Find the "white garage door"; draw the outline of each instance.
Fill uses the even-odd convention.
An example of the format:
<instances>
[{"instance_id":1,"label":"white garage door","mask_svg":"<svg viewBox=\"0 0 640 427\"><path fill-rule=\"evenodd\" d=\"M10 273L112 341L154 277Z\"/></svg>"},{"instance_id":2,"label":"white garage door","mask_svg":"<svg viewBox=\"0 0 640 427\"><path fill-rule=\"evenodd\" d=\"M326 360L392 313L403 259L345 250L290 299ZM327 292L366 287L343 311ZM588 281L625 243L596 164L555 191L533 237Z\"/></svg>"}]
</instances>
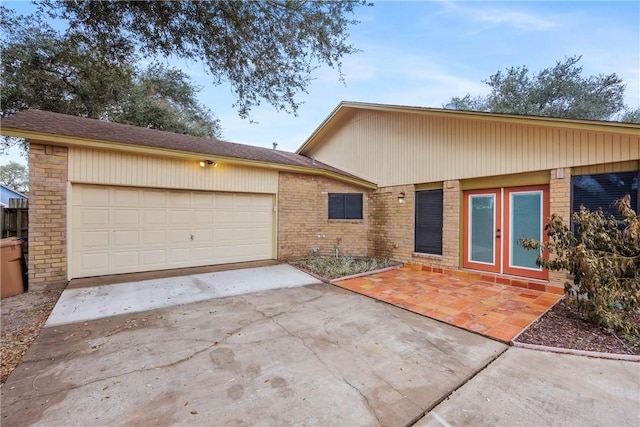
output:
<instances>
[{"instance_id":1,"label":"white garage door","mask_svg":"<svg viewBox=\"0 0 640 427\"><path fill-rule=\"evenodd\" d=\"M237 193L223 193L83 185L73 185L71 203L71 278L167 269L269 259L274 259L274 195Z\"/></svg>"}]
</instances>

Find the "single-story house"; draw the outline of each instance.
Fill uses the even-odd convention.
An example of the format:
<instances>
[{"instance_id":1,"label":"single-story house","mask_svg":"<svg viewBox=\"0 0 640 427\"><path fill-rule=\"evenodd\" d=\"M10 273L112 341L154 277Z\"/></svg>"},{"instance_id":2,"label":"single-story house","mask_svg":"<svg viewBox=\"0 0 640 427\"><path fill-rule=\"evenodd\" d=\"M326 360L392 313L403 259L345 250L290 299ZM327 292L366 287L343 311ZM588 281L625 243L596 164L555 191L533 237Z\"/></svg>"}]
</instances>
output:
<instances>
[{"instance_id":1,"label":"single-story house","mask_svg":"<svg viewBox=\"0 0 640 427\"><path fill-rule=\"evenodd\" d=\"M63 283L74 278L268 259L291 259L315 253L330 254L336 247L342 255L392 258L419 268L561 293L565 275L542 270L535 265L536 254L519 247L519 237L543 238L543 224L551 211L566 217L581 204L600 205L630 192L637 209L640 162L640 125L608 122L518 116L439 109L342 102L295 153L200 138L28 109L2 120L2 134L27 138L30 144L30 286Z\"/></svg>"},{"instance_id":2,"label":"single-story house","mask_svg":"<svg viewBox=\"0 0 640 427\"><path fill-rule=\"evenodd\" d=\"M15 199L28 200L27 196L15 190L4 185L0 185L0 206L5 207L9 207L9 199Z\"/></svg>"}]
</instances>

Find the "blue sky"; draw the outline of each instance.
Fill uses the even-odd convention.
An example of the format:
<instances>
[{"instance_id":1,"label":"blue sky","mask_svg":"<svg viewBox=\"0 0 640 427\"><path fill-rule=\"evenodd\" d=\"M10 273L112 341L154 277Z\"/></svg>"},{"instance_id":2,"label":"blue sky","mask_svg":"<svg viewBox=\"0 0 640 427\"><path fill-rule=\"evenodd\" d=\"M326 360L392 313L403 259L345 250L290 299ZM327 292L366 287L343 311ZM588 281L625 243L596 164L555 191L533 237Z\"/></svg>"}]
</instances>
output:
<instances>
[{"instance_id":1,"label":"blue sky","mask_svg":"<svg viewBox=\"0 0 640 427\"><path fill-rule=\"evenodd\" d=\"M337 71L327 67L316 70L309 94L299 93L298 100L303 102L296 116L279 112L266 103L252 111L251 118L255 123L239 118L233 106L234 98L228 86L212 86L201 65L177 61L173 64L187 72L203 90L199 97L201 102L213 110L221 121L225 140L252 145L270 147L273 142L278 142L278 149L295 151L342 100L434 107L442 107L454 96L486 94L489 88L482 81L496 72L510 66L526 66L533 72L555 65L555 61L573 55L581 55L585 75L617 73L627 85L626 103L634 107L640 106L640 1L575 1L495 2L473 1L462 2L442 1L376 1L373 7L358 8L355 17L361 23L351 29L350 43L363 51L343 59L343 67L346 83L340 82ZM16 2L3 2L10 7L17 7Z\"/></svg>"}]
</instances>

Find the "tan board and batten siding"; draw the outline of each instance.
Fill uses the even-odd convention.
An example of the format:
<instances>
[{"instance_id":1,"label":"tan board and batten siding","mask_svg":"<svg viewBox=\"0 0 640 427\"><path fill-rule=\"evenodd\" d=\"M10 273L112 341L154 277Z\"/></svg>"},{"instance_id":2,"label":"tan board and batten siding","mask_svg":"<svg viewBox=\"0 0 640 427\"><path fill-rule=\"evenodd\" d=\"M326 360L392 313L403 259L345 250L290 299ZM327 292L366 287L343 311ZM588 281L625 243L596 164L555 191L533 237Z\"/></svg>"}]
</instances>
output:
<instances>
[{"instance_id":1,"label":"tan board and batten siding","mask_svg":"<svg viewBox=\"0 0 640 427\"><path fill-rule=\"evenodd\" d=\"M640 159L640 133L598 131L557 126L547 126L486 119L379 111L363 109L353 109L347 118L340 121L321 138L332 143L303 150L304 155L314 155L318 160L376 183L379 187L521 173L533 171L636 160Z\"/></svg>"},{"instance_id":2,"label":"tan board and batten siding","mask_svg":"<svg viewBox=\"0 0 640 427\"><path fill-rule=\"evenodd\" d=\"M70 182L68 220L70 235L68 275L72 278L268 259L276 258L276 215L274 206L278 189L278 171L221 164L216 167L201 168L195 160L173 159L78 148L69 148L68 178Z\"/></svg>"},{"instance_id":3,"label":"tan board and batten siding","mask_svg":"<svg viewBox=\"0 0 640 427\"><path fill-rule=\"evenodd\" d=\"M111 151L106 151L69 147L69 165L68 178L70 182L112 185L215 191L232 191L276 194L278 190L278 172L274 170L224 164L213 167L200 168L198 161L172 158L155 157Z\"/></svg>"}]
</instances>

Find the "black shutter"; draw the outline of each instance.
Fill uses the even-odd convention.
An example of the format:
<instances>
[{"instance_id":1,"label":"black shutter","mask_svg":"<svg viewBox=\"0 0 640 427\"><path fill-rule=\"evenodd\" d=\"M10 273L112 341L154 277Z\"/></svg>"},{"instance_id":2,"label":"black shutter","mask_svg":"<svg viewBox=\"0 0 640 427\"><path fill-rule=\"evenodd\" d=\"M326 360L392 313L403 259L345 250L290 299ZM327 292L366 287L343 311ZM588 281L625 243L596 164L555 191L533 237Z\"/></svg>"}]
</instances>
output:
<instances>
[{"instance_id":1,"label":"black shutter","mask_svg":"<svg viewBox=\"0 0 640 427\"><path fill-rule=\"evenodd\" d=\"M416 210L415 219L415 252L424 253L442 255L442 249L443 204L443 192L440 188L436 190L420 191L416 192L415 197Z\"/></svg>"}]
</instances>

